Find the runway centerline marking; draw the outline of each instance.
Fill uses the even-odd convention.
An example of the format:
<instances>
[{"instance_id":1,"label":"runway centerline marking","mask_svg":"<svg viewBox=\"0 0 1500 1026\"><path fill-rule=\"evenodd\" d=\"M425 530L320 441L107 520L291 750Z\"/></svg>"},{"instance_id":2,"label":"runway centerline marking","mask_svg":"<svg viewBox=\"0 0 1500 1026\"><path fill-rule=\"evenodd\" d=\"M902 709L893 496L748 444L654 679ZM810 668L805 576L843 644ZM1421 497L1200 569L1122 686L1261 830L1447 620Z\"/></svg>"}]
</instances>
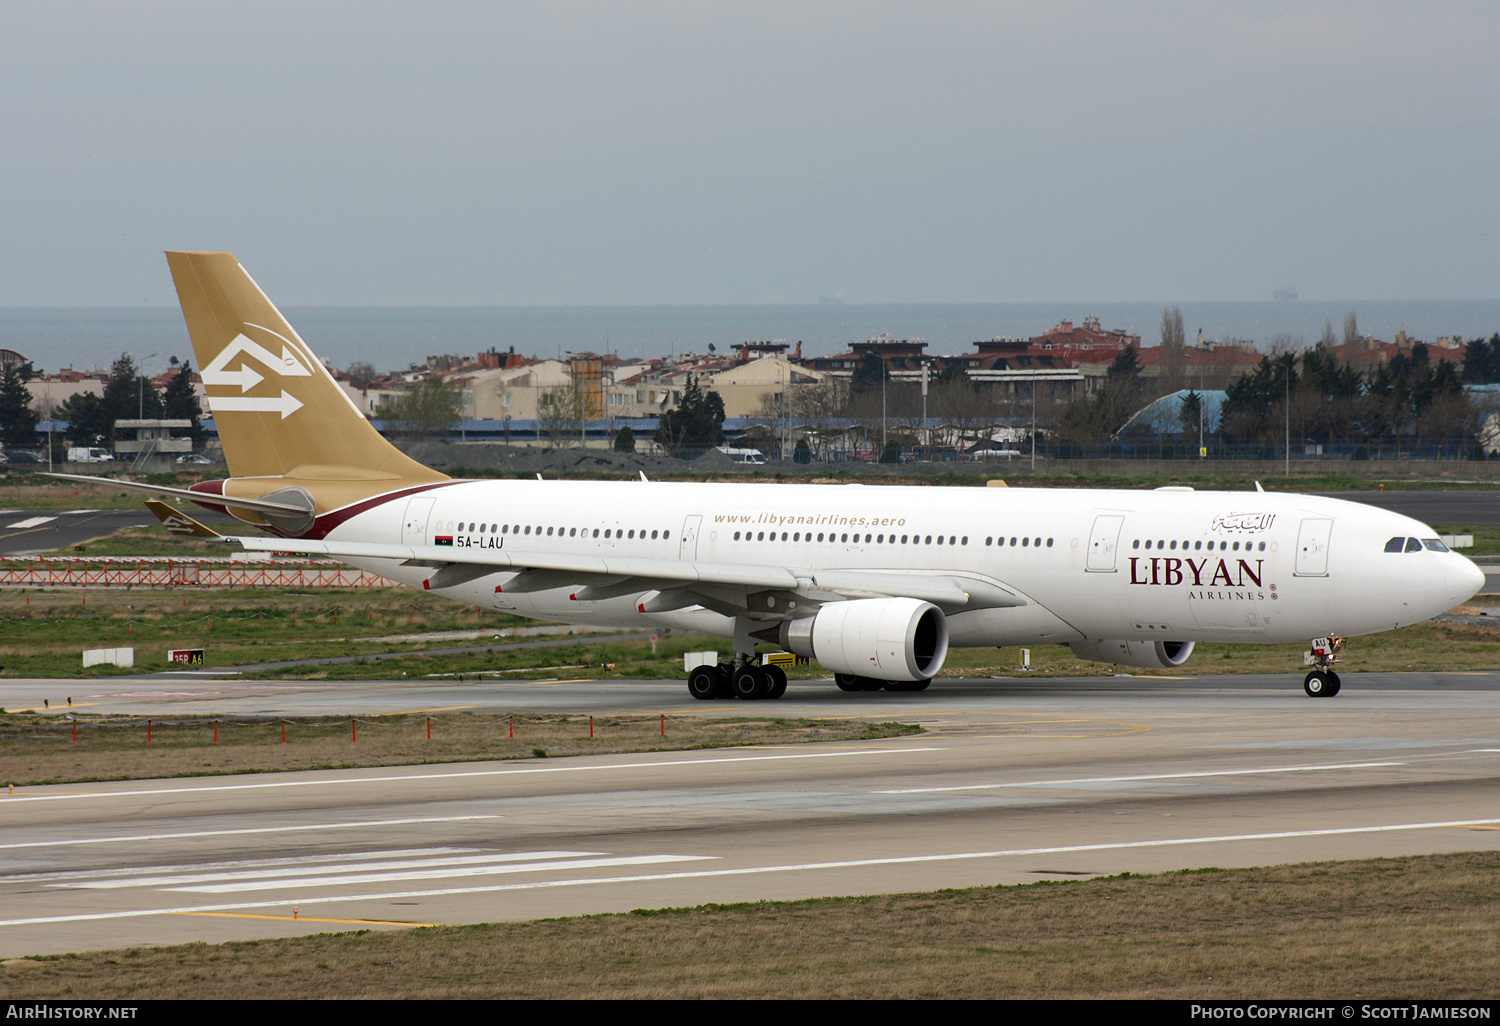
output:
<instances>
[{"instance_id":1,"label":"runway centerline marking","mask_svg":"<svg viewBox=\"0 0 1500 1026\"><path fill-rule=\"evenodd\" d=\"M531 873L709 860L718 856L661 854L653 855L584 858L524 863L499 864L421 871L376 873L357 875L310 876L298 879L254 880L242 882L208 883L199 885L165 887L161 889L181 892L219 894L279 889L283 890L393 882Z\"/></svg>"},{"instance_id":2,"label":"runway centerline marking","mask_svg":"<svg viewBox=\"0 0 1500 1026\"><path fill-rule=\"evenodd\" d=\"M203 793L428 780L457 780L500 776L613 771L627 769L657 769L684 766L719 765L755 762L922 753L943 750L936 747L892 748L761 756L714 758L570 766L555 766L445 773L408 774L188 787L81 792L56 795L21 795L0 797L0 808L14 803L99 798L149 797L162 795Z\"/></svg>"},{"instance_id":3,"label":"runway centerline marking","mask_svg":"<svg viewBox=\"0 0 1500 1026\"><path fill-rule=\"evenodd\" d=\"M1203 778L1332 770L1401 767L1406 762L1364 762L1360 763L1309 765L1228 770L1047 780L1006 782L951 786L882 790L870 792L877 794L903 794L966 791L1018 787L1057 787L1082 784L1114 783Z\"/></svg>"},{"instance_id":4,"label":"runway centerline marking","mask_svg":"<svg viewBox=\"0 0 1500 1026\"><path fill-rule=\"evenodd\" d=\"M488 814L477 814L451 817L433 817L269 827L120 836L6 843L0 845L0 849L41 848L59 846L166 840L319 830L352 829L362 827L375 827L497 819L503 816Z\"/></svg>"},{"instance_id":5,"label":"runway centerline marking","mask_svg":"<svg viewBox=\"0 0 1500 1026\"><path fill-rule=\"evenodd\" d=\"M422 857L418 854L395 858L365 857L365 861L347 860L341 865L317 864L311 860L287 865L228 870L205 867L180 867L174 874L169 867L143 868L135 876L111 871L108 877L98 874L91 880L85 871L69 874L82 882L58 882L51 885L59 888L95 890L141 887L184 889L175 885L190 884L231 884L238 881L257 881L271 887L283 882L303 885L304 881L289 878L303 877L317 880L316 873L336 873L340 882L386 879L381 876L360 877L353 874L387 873L393 870L435 869L442 867L464 867L475 869L508 863L517 864L531 860L538 865L561 865L559 859L605 858L608 852L548 850L527 852L483 853ZM411 878L448 875L443 873L414 874ZM138 875L153 872L158 875Z\"/></svg>"},{"instance_id":6,"label":"runway centerline marking","mask_svg":"<svg viewBox=\"0 0 1500 1026\"><path fill-rule=\"evenodd\" d=\"M620 877L582 878L376 894L352 894L297 898L298 904L374 901L594 885L716 878L834 869L976 860L1017 856L1141 849L1219 843L1229 843L1471 827L1478 825L1500 825L1500 818L1381 825L1136 841L868 859L679 872ZM286 899L255 902L133 910L0 920L1 927L146 917L156 915L234 911L286 904Z\"/></svg>"}]
</instances>

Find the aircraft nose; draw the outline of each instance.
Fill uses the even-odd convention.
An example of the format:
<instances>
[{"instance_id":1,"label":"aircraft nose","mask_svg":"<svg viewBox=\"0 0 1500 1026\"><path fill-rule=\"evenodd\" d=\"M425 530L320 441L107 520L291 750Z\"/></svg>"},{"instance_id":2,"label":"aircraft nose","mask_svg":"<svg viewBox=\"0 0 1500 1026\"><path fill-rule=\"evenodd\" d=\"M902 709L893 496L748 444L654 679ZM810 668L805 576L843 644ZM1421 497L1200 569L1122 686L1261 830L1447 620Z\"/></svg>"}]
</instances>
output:
<instances>
[{"instance_id":1,"label":"aircraft nose","mask_svg":"<svg viewBox=\"0 0 1500 1026\"><path fill-rule=\"evenodd\" d=\"M1447 581L1450 598L1456 602L1464 601L1481 591L1486 583L1486 575L1479 567L1466 557L1453 554L1447 569Z\"/></svg>"}]
</instances>

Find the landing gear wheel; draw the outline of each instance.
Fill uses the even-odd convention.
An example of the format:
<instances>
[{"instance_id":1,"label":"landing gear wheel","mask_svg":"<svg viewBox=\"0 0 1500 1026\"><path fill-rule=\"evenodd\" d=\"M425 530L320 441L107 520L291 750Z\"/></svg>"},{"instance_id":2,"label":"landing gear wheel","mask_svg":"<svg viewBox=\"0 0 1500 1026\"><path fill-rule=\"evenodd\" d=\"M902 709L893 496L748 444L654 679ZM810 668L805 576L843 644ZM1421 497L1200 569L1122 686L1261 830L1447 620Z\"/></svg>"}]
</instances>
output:
<instances>
[{"instance_id":1,"label":"landing gear wheel","mask_svg":"<svg viewBox=\"0 0 1500 1026\"><path fill-rule=\"evenodd\" d=\"M856 675L843 673L835 673L834 678L836 684L840 690L847 692L854 692L863 690L862 683L862 678Z\"/></svg>"},{"instance_id":2,"label":"landing gear wheel","mask_svg":"<svg viewBox=\"0 0 1500 1026\"><path fill-rule=\"evenodd\" d=\"M923 691L927 689L931 682L932 678L928 678L908 683L906 690L913 691Z\"/></svg>"},{"instance_id":3,"label":"landing gear wheel","mask_svg":"<svg viewBox=\"0 0 1500 1026\"><path fill-rule=\"evenodd\" d=\"M733 684L735 696L743 700L758 700L767 696L770 690L771 683L768 677L759 667L745 666L734 673Z\"/></svg>"},{"instance_id":4,"label":"landing gear wheel","mask_svg":"<svg viewBox=\"0 0 1500 1026\"><path fill-rule=\"evenodd\" d=\"M1328 679L1324 697L1332 697L1337 695L1341 688L1341 682L1338 674L1332 671L1327 671L1326 675Z\"/></svg>"},{"instance_id":5,"label":"landing gear wheel","mask_svg":"<svg viewBox=\"0 0 1500 1026\"><path fill-rule=\"evenodd\" d=\"M879 691L886 687L888 682L878 679L866 677L860 677L860 690L867 691Z\"/></svg>"},{"instance_id":6,"label":"landing gear wheel","mask_svg":"<svg viewBox=\"0 0 1500 1026\"><path fill-rule=\"evenodd\" d=\"M1308 673L1304 681L1304 690L1309 697L1324 697L1329 693L1333 686L1329 679L1329 675L1322 671L1315 670Z\"/></svg>"},{"instance_id":7,"label":"landing gear wheel","mask_svg":"<svg viewBox=\"0 0 1500 1026\"><path fill-rule=\"evenodd\" d=\"M718 675L714 666L708 665L700 665L691 672L688 678L688 689L691 696L698 700L709 700L716 697L719 686Z\"/></svg>"},{"instance_id":8,"label":"landing gear wheel","mask_svg":"<svg viewBox=\"0 0 1500 1026\"><path fill-rule=\"evenodd\" d=\"M779 667L774 665L763 668L770 681L770 688L765 697L769 699L778 699L784 695L787 689L788 683L785 672Z\"/></svg>"},{"instance_id":9,"label":"landing gear wheel","mask_svg":"<svg viewBox=\"0 0 1500 1026\"><path fill-rule=\"evenodd\" d=\"M733 699L735 695L732 683L731 667L719 663L713 668L715 676L716 685L713 697L720 699Z\"/></svg>"}]
</instances>

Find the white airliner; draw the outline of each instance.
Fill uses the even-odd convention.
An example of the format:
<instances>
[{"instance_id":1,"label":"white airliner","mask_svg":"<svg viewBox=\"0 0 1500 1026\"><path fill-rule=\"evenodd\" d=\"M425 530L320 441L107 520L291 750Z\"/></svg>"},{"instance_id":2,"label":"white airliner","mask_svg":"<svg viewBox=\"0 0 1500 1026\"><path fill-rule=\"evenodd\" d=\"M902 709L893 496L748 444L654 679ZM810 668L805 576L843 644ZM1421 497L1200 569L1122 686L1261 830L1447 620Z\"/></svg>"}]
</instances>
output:
<instances>
[{"instance_id":1,"label":"white airliner","mask_svg":"<svg viewBox=\"0 0 1500 1026\"><path fill-rule=\"evenodd\" d=\"M1125 491L771 484L454 480L410 460L377 433L230 253L167 254L232 477L183 489L136 487L220 508L279 537L230 537L246 549L324 555L463 602L555 621L625 627L670 627L732 639L733 660L688 674L693 697L774 698L786 691L785 673L753 664L758 641L818 660L845 690L921 690L939 672L950 648L1067 644L1078 657L1134 667L1180 667L1199 641L1262 643L1312 642L1315 666L1303 683L1309 696L1332 696L1341 684L1332 666L1344 639L1427 620L1476 594L1485 578L1473 562L1447 549L1431 528L1408 517L1344 500L1261 492ZM169 526L183 534L208 530L157 503Z\"/></svg>"}]
</instances>

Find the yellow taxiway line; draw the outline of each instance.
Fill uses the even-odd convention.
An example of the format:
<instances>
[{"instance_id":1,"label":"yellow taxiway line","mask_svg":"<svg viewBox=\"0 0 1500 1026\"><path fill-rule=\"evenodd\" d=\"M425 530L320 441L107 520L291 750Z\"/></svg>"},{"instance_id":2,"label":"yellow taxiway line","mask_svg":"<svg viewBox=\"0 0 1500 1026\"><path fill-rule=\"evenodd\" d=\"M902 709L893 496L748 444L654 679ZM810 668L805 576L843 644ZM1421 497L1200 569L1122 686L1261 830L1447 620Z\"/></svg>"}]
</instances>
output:
<instances>
[{"instance_id":1,"label":"yellow taxiway line","mask_svg":"<svg viewBox=\"0 0 1500 1026\"><path fill-rule=\"evenodd\" d=\"M385 925L405 927L435 927L443 924L420 923L405 921L385 921L362 919L319 918L281 915L194 911L173 911L167 914L175 915L268 920L359 925Z\"/></svg>"}]
</instances>

